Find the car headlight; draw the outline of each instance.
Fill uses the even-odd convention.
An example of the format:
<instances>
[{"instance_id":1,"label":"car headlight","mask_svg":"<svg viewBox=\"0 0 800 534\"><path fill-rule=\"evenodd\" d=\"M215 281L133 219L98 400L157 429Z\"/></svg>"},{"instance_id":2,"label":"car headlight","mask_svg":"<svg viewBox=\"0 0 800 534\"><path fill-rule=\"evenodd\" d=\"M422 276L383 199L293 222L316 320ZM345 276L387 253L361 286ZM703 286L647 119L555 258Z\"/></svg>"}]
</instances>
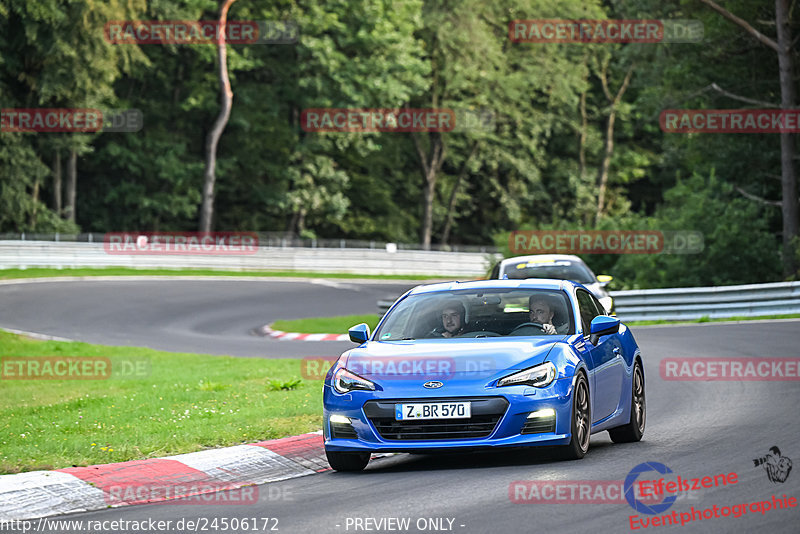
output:
<instances>
[{"instance_id":1,"label":"car headlight","mask_svg":"<svg viewBox=\"0 0 800 534\"><path fill-rule=\"evenodd\" d=\"M537 387L545 387L552 383L557 374L557 370L554 364L550 362L545 363L526 369L503 378L498 381L497 386L527 385Z\"/></svg>"},{"instance_id":2,"label":"car headlight","mask_svg":"<svg viewBox=\"0 0 800 534\"><path fill-rule=\"evenodd\" d=\"M339 393L347 393L353 390L366 390L373 391L376 389L374 383L364 378L359 376L343 367L334 374L332 382L333 388Z\"/></svg>"}]
</instances>

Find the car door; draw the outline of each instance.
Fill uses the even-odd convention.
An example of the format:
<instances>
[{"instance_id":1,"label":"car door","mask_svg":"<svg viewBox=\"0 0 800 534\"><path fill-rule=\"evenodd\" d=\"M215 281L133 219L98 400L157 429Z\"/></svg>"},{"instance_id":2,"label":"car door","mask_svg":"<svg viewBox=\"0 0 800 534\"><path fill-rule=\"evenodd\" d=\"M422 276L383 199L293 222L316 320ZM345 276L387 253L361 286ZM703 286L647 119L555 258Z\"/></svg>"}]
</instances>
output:
<instances>
[{"instance_id":1,"label":"car door","mask_svg":"<svg viewBox=\"0 0 800 534\"><path fill-rule=\"evenodd\" d=\"M585 343L592 363L593 375L592 416L593 423L602 420L613 414L618 407L621 394L622 380L624 372L624 361L621 356L621 346L617 333L598 337L596 345L591 342L589 333L591 321L595 317L604 313L604 309L588 291L578 289L576 293L580 309Z\"/></svg>"}]
</instances>

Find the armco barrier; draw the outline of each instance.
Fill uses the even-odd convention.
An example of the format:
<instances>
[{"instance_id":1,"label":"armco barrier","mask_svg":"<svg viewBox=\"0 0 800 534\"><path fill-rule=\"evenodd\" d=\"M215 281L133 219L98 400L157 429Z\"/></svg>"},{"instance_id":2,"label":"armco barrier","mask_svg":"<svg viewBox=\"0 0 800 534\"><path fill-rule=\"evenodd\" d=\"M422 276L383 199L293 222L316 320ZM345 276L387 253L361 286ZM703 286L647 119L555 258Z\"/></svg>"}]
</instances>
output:
<instances>
[{"instance_id":1,"label":"armco barrier","mask_svg":"<svg viewBox=\"0 0 800 534\"><path fill-rule=\"evenodd\" d=\"M800 282L776 283L712 287L677 288L644 290L616 291L610 293L614 300L617 316L624 321L657 320L691 320L703 317L718 318L795 314L800 313ZM394 301L389 299L384 299L377 302L379 316L383 315Z\"/></svg>"},{"instance_id":2,"label":"armco barrier","mask_svg":"<svg viewBox=\"0 0 800 534\"><path fill-rule=\"evenodd\" d=\"M231 255L131 255L107 254L102 243L0 240L0 268L26 268L125 267L143 269L204 269L246 271L291 271L399 275L428 275L434 277L450 277L466 279L484 276L494 259L499 259L501 255L485 253L401 250L391 253L384 249L260 247L255 254L237 256Z\"/></svg>"},{"instance_id":3,"label":"armco barrier","mask_svg":"<svg viewBox=\"0 0 800 534\"><path fill-rule=\"evenodd\" d=\"M740 316L751 317L756 316L800 313L800 282L775 283L711 287L677 288L610 292L614 299L617 315L624 321L652 320L661 319L667 320L696 319L703 317L720 318Z\"/></svg>"}]
</instances>

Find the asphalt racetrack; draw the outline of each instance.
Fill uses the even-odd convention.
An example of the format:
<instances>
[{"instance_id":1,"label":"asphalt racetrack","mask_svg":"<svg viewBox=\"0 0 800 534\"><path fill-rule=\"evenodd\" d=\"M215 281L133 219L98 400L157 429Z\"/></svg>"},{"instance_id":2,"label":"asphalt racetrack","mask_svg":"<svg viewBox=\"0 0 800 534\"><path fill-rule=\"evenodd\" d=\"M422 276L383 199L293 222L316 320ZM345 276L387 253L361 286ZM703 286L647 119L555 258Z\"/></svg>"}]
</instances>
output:
<instances>
[{"instance_id":1,"label":"asphalt racetrack","mask_svg":"<svg viewBox=\"0 0 800 534\"><path fill-rule=\"evenodd\" d=\"M256 280L243 277L220 280L177 280L166 277L158 280L105 280L46 282L0 285L0 326L97 344L138 346L170 351L256 357L336 356L353 345L349 342L307 342L275 340L254 335L252 330L277 320L377 313L377 300L387 297L396 297L417 284L413 282L328 280L287 281L278 279Z\"/></svg>"},{"instance_id":2,"label":"asphalt racetrack","mask_svg":"<svg viewBox=\"0 0 800 534\"><path fill-rule=\"evenodd\" d=\"M606 432L593 436L588 455L580 461L559 461L550 450L540 449L437 456L399 455L373 460L365 472L354 474L329 472L260 486L257 505L144 505L61 516L56 519L91 520L200 520L197 531L310 533L387 532L529 533L544 532L800 532L800 507L775 509L773 496L800 499L800 381L675 381L662 379L658 365L663 358L740 357L767 358L797 356L800 321L755 322L632 328L646 363L647 426L642 443L612 444ZM377 298L400 293L408 284L384 284L236 281L224 282L80 282L0 285L0 326L107 344L143 345L162 349L271 357L333 354L351 344L268 340L251 336L249 330L274 319L373 312ZM515 502L517 481L620 481L644 461L663 464L686 480L736 472L736 483L681 494L671 507L657 516L637 512L626 502L579 504L543 491L538 502ZM776 445L783 456L795 464L784 482L771 481L764 467L753 463ZM641 521L673 513L694 517L683 525L643 527ZM256 518L247 528L211 528L213 519ZM769 500L770 510L762 505L748 506L747 513L734 518L734 506ZM705 509L716 508L732 515L699 519Z\"/></svg>"}]
</instances>

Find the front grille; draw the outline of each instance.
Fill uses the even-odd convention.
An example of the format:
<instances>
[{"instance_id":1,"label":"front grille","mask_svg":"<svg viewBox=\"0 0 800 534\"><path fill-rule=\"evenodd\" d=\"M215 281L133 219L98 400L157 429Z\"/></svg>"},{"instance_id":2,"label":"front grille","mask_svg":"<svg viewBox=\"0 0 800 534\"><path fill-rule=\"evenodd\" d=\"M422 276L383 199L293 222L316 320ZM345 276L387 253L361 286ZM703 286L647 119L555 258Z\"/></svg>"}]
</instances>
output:
<instances>
[{"instance_id":1,"label":"front grille","mask_svg":"<svg viewBox=\"0 0 800 534\"><path fill-rule=\"evenodd\" d=\"M336 439L357 439L357 435L355 430L351 424L347 423L331 423L332 437Z\"/></svg>"},{"instance_id":2,"label":"front grille","mask_svg":"<svg viewBox=\"0 0 800 534\"><path fill-rule=\"evenodd\" d=\"M365 413L383 439L390 440L444 440L485 438L491 434L504 414L508 406L506 399L501 397L479 398L406 399L386 401L368 401L364 406ZM471 401L471 417L463 419L414 420L400 421L395 420L395 405L399 403L426 402L447 402L450 401Z\"/></svg>"}]
</instances>

